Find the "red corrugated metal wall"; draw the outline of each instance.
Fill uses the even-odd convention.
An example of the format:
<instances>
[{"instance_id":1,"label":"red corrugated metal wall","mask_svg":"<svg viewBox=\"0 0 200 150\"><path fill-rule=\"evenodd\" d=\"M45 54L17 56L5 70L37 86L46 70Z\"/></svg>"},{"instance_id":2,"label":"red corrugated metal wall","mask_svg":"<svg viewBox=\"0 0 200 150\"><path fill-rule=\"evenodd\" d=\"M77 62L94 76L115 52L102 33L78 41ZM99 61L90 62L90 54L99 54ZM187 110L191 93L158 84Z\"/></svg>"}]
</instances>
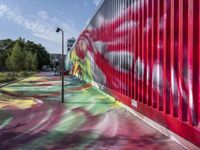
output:
<instances>
[{"instance_id":1,"label":"red corrugated metal wall","mask_svg":"<svg viewBox=\"0 0 200 150\"><path fill-rule=\"evenodd\" d=\"M200 146L200 61L200 29L200 0L105 0L105 1L89 24L79 37L70 55L74 67L72 72L77 73L86 80L95 82L103 86L103 90L109 93L127 105L140 112L179 135L197 145Z\"/></svg>"}]
</instances>

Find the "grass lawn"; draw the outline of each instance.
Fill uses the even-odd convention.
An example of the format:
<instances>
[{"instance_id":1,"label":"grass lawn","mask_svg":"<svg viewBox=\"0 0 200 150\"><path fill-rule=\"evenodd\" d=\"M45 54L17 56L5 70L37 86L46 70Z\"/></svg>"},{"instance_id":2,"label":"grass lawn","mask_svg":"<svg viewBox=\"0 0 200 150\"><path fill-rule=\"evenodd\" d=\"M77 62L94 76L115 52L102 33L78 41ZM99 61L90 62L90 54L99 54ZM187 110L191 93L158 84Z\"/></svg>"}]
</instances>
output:
<instances>
[{"instance_id":1,"label":"grass lawn","mask_svg":"<svg viewBox=\"0 0 200 150\"><path fill-rule=\"evenodd\" d=\"M15 75L11 75L11 73L7 72L0 72L0 84L10 82L18 79L24 77L29 76L33 74L33 72L30 72L26 74L23 72L16 73Z\"/></svg>"},{"instance_id":2,"label":"grass lawn","mask_svg":"<svg viewBox=\"0 0 200 150\"><path fill-rule=\"evenodd\" d=\"M0 83L5 83L13 81L19 79L20 77L16 75L17 76L12 76L7 72L0 72Z\"/></svg>"}]
</instances>

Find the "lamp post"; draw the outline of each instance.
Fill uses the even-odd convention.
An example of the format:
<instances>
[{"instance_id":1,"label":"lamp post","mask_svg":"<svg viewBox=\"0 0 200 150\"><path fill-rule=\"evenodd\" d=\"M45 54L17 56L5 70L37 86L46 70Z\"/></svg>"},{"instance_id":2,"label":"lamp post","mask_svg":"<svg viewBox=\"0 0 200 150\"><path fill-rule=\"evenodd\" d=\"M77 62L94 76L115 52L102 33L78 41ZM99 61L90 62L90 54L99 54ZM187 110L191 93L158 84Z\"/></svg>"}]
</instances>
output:
<instances>
[{"instance_id":1,"label":"lamp post","mask_svg":"<svg viewBox=\"0 0 200 150\"><path fill-rule=\"evenodd\" d=\"M62 60L61 65L61 72L62 84L62 88L61 92L62 96L62 103L64 103L64 31L60 28L58 27L56 30L56 32L60 32L61 30L62 34L62 49L61 62Z\"/></svg>"}]
</instances>

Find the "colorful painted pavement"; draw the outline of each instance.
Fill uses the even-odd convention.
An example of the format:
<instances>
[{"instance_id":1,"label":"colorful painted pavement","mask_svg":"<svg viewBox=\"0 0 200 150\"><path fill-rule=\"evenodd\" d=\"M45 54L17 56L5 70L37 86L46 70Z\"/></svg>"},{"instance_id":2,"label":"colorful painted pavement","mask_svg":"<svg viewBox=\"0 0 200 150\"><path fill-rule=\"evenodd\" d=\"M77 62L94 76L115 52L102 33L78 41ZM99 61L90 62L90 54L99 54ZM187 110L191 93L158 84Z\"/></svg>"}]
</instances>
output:
<instances>
[{"instance_id":1,"label":"colorful painted pavement","mask_svg":"<svg viewBox=\"0 0 200 150\"><path fill-rule=\"evenodd\" d=\"M7 86L0 89L0 150L7 150L14 149L21 150L50 149L54 150L59 149L93 149L91 150L104 149L118 150L125 149L167 149L183 149L183 148L171 140L147 125L115 103L113 98L112 98L83 81L71 76L66 77L65 82L65 103L62 105L60 98L60 78L41 73L35 76Z\"/></svg>"}]
</instances>

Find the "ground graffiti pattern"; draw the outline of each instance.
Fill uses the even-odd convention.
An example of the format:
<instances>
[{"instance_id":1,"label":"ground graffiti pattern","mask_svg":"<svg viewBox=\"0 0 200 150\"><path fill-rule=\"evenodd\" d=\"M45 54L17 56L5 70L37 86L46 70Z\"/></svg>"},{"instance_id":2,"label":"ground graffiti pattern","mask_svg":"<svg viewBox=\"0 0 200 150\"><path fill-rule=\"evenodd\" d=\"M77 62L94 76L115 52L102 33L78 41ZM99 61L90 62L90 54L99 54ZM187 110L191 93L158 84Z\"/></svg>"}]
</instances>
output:
<instances>
[{"instance_id":1,"label":"ground graffiti pattern","mask_svg":"<svg viewBox=\"0 0 200 150\"><path fill-rule=\"evenodd\" d=\"M41 73L37 75L7 86L0 88L0 149L4 149L8 150L13 149L23 150L42 149L95 149L132 149L134 146L134 149L182 149L181 147L166 137L162 135L126 111L116 104L113 98L105 94L89 84L73 76L67 76L65 80L65 102L63 105L60 99L60 78Z\"/></svg>"}]
</instances>

